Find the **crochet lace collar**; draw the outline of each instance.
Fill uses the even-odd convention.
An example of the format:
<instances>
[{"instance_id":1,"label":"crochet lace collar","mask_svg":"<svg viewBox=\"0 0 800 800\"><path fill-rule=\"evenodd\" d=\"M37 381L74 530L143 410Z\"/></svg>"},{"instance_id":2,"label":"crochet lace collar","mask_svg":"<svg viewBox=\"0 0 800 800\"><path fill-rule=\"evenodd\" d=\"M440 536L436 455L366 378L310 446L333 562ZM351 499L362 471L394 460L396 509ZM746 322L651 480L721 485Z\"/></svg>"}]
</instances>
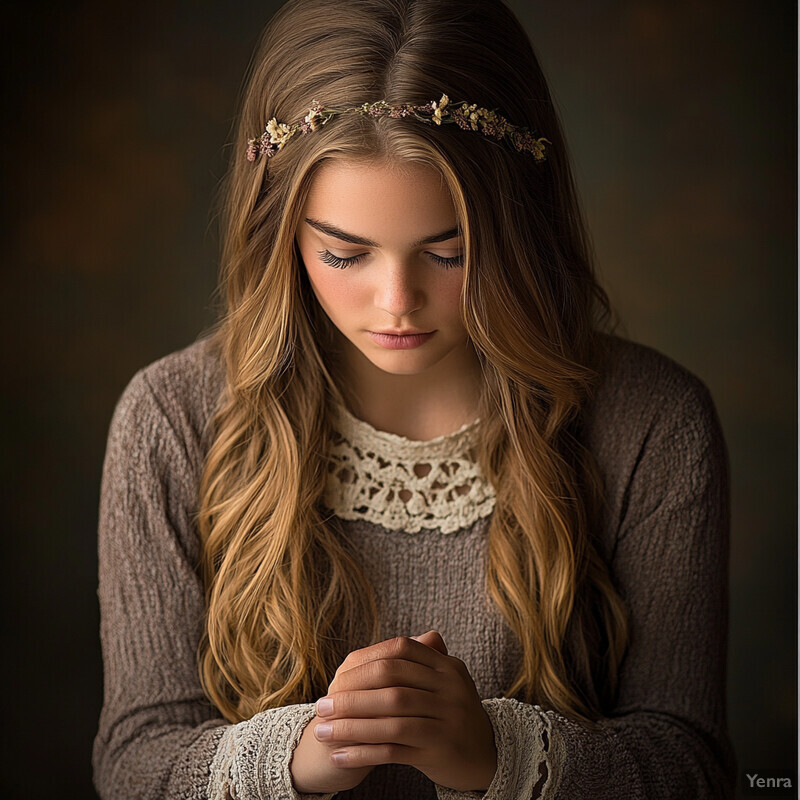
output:
<instances>
[{"instance_id":1,"label":"crochet lace collar","mask_svg":"<svg viewBox=\"0 0 800 800\"><path fill-rule=\"evenodd\" d=\"M342 519L369 521L389 529L415 533L425 529L451 533L469 526L492 511L495 499L493 490L474 459L480 420L465 424L457 431L428 440L420 441L377 429L352 414L346 407L338 405L334 415L334 435L330 450L331 458L324 497L325 505Z\"/></svg>"}]
</instances>

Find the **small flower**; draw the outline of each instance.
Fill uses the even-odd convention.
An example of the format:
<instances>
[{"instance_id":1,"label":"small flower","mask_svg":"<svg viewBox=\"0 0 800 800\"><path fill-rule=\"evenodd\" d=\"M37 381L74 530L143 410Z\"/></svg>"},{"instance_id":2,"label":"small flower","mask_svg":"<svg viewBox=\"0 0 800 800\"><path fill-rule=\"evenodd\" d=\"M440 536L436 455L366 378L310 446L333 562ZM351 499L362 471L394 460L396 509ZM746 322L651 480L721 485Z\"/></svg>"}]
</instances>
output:
<instances>
[{"instance_id":1,"label":"small flower","mask_svg":"<svg viewBox=\"0 0 800 800\"><path fill-rule=\"evenodd\" d=\"M484 109L478 109L476 104L469 105L465 103L461 106L461 110L465 119L469 124L472 130L477 131L478 127L477 123L479 118L480 113Z\"/></svg>"},{"instance_id":2,"label":"small flower","mask_svg":"<svg viewBox=\"0 0 800 800\"><path fill-rule=\"evenodd\" d=\"M482 132L485 135L500 139L510 133L513 126L509 126L508 122L505 118L493 111L485 111L481 122Z\"/></svg>"},{"instance_id":3,"label":"small flower","mask_svg":"<svg viewBox=\"0 0 800 800\"><path fill-rule=\"evenodd\" d=\"M550 141L543 137L535 140L532 147L531 151L536 161L541 161L545 159L545 153L544 142L551 143Z\"/></svg>"},{"instance_id":4,"label":"small flower","mask_svg":"<svg viewBox=\"0 0 800 800\"><path fill-rule=\"evenodd\" d=\"M321 108L315 100L301 124L301 129L303 133L305 133L318 130L324 123L322 119Z\"/></svg>"},{"instance_id":5,"label":"small flower","mask_svg":"<svg viewBox=\"0 0 800 800\"><path fill-rule=\"evenodd\" d=\"M533 140L531 134L526 131L517 131L513 134L512 141L517 150L530 152L530 148L532 147Z\"/></svg>"},{"instance_id":6,"label":"small flower","mask_svg":"<svg viewBox=\"0 0 800 800\"><path fill-rule=\"evenodd\" d=\"M293 134L291 127L284 123L278 123L274 117L267 123L266 131L269 135L269 140L271 144L276 144L280 150Z\"/></svg>"},{"instance_id":7,"label":"small flower","mask_svg":"<svg viewBox=\"0 0 800 800\"><path fill-rule=\"evenodd\" d=\"M503 138L504 134L503 128L494 121L486 121L483 126L482 130L483 134L497 139Z\"/></svg>"},{"instance_id":8,"label":"small flower","mask_svg":"<svg viewBox=\"0 0 800 800\"><path fill-rule=\"evenodd\" d=\"M441 125L443 114L448 114L444 110L449 103L449 99L447 95L443 94L439 102L434 101L431 103L433 110L433 122L438 125Z\"/></svg>"},{"instance_id":9,"label":"small flower","mask_svg":"<svg viewBox=\"0 0 800 800\"><path fill-rule=\"evenodd\" d=\"M260 137L259 146L259 152L267 158L270 159L279 148L278 146L270 142L269 137L266 132Z\"/></svg>"},{"instance_id":10,"label":"small flower","mask_svg":"<svg viewBox=\"0 0 800 800\"><path fill-rule=\"evenodd\" d=\"M465 130L470 130L470 125L465 116L463 108L457 108L452 110L451 116L459 127Z\"/></svg>"}]
</instances>

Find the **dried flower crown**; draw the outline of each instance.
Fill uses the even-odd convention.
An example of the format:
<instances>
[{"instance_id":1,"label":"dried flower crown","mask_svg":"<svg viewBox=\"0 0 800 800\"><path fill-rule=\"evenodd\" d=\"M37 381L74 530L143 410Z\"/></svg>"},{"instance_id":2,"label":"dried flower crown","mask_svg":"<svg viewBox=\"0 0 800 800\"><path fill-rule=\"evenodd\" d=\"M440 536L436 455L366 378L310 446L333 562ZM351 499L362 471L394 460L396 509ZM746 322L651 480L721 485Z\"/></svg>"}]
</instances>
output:
<instances>
[{"instance_id":1,"label":"dried flower crown","mask_svg":"<svg viewBox=\"0 0 800 800\"><path fill-rule=\"evenodd\" d=\"M388 116L392 118L412 117L424 123L440 125L455 122L461 129L476 131L496 139L507 139L518 151L531 153L536 161L545 161L544 143L551 143L548 139L536 136L527 128L513 125L496 112L464 102L452 103L444 93L439 101L431 101L422 105L405 104L398 106L391 106L383 100L343 109L325 108L318 101L313 100L308 112L301 122L290 124L278 122L275 117L270 119L260 137L248 140L247 159L253 163L262 155L269 159L297 133L306 134L317 130L335 116L343 114L354 113L375 117Z\"/></svg>"}]
</instances>

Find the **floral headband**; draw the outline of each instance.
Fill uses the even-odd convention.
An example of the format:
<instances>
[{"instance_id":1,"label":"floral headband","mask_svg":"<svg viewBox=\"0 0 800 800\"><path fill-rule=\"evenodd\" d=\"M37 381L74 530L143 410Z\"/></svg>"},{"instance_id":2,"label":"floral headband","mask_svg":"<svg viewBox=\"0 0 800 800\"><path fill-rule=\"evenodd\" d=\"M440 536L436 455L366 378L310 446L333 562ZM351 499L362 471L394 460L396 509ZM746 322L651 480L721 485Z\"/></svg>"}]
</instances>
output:
<instances>
[{"instance_id":1,"label":"floral headband","mask_svg":"<svg viewBox=\"0 0 800 800\"><path fill-rule=\"evenodd\" d=\"M496 112L465 103L452 103L444 93L439 101L431 101L422 105L405 104L392 107L383 100L343 109L326 108L314 99L306 116L301 122L291 124L281 123L274 117L270 120L260 137L248 140L247 159L253 163L262 155L269 159L297 133L306 134L317 130L335 116L350 113L358 113L366 116L400 118L411 117L429 124L455 123L464 130L478 131L485 135L499 140L506 138L518 151L531 153L537 162L545 161L544 143L552 143L544 137L536 138L528 128L513 125Z\"/></svg>"}]
</instances>

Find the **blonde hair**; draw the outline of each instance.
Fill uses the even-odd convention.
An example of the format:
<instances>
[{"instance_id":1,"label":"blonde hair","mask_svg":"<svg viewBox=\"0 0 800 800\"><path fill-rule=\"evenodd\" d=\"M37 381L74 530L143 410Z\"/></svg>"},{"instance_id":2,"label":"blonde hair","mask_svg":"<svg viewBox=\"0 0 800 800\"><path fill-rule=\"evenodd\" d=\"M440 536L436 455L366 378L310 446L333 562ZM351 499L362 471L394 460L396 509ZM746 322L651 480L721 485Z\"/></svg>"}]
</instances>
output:
<instances>
[{"instance_id":1,"label":"blonde hair","mask_svg":"<svg viewBox=\"0 0 800 800\"><path fill-rule=\"evenodd\" d=\"M375 593L320 500L327 474L331 406L343 398L331 367L337 357L331 325L312 293L294 241L301 211L319 165L333 159L424 164L440 172L449 188L466 245L461 314L485 375L480 412L485 425L477 459L497 494L489 529L486 580L490 594L522 646L523 660L507 693L585 721L595 720L612 701L628 633L625 607L596 548L602 501L602 482L591 454L581 442L583 412L592 395L601 358L601 329L609 319L609 302L597 282L559 122L530 42L512 12L499 0L292 0L270 21L256 53L245 92L222 205L224 311L211 337L226 371L225 389L211 423L211 441L200 486L197 520L208 609L197 661L205 693L229 721L241 721L266 708L316 700L325 690L352 643L379 641ZM544 165L500 142L451 126L436 128L409 119L339 117L315 133L295 138L271 159L251 164L246 157L247 140L261 133L268 118L302 120L313 98L336 108L384 98L390 104L436 100L442 93L499 111L512 122L542 132L551 142Z\"/></svg>"}]
</instances>

